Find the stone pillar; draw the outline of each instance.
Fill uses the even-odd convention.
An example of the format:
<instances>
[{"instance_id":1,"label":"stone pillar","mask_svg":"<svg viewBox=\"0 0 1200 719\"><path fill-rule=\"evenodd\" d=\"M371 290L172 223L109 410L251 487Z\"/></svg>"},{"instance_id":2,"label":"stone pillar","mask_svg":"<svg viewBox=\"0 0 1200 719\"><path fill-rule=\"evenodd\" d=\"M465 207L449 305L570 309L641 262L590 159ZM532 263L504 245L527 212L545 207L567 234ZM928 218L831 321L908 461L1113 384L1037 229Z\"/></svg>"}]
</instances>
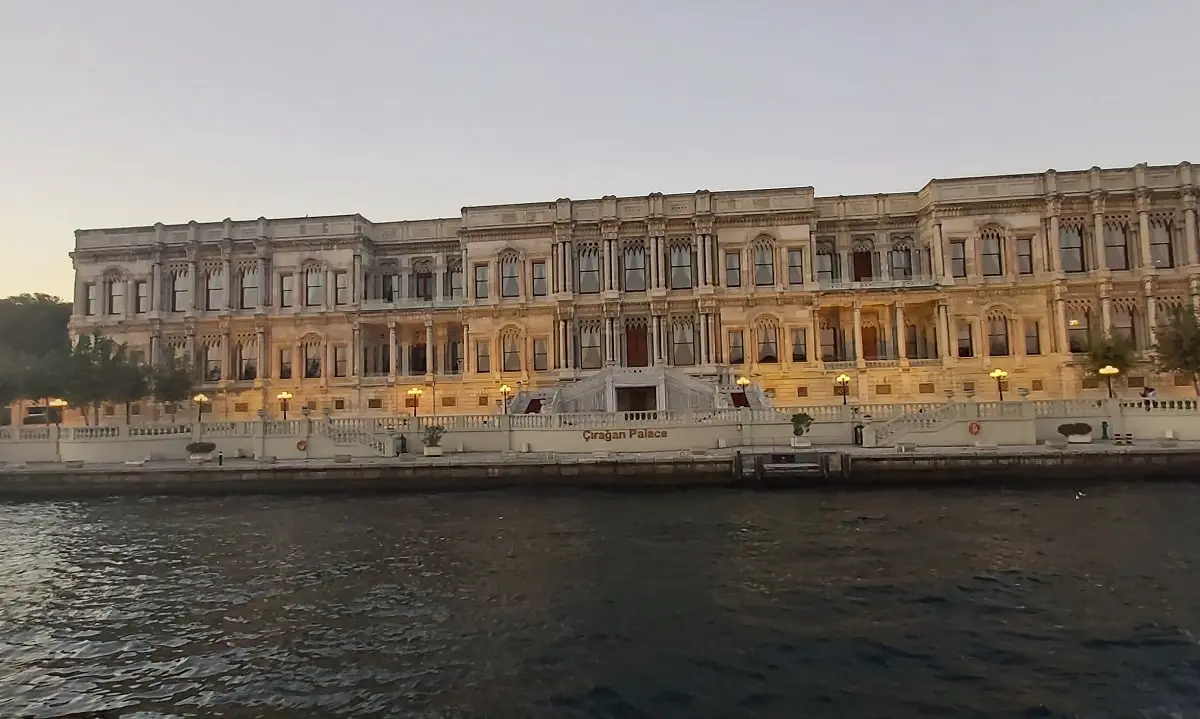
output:
<instances>
[{"instance_id":1,"label":"stone pillar","mask_svg":"<svg viewBox=\"0 0 1200 719\"><path fill-rule=\"evenodd\" d=\"M160 261L156 261L152 267L150 285L148 289L148 311L152 312L156 312L160 310L162 303L161 299L163 294L162 273L162 265Z\"/></svg>"},{"instance_id":2,"label":"stone pillar","mask_svg":"<svg viewBox=\"0 0 1200 719\"><path fill-rule=\"evenodd\" d=\"M1197 264L1197 213L1195 192L1190 188L1184 192L1184 208L1185 230L1184 236L1185 244L1185 256L1187 264L1191 266Z\"/></svg>"},{"instance_id":3,"label":"stone pillar","mask_svg":"<svg viewBox=\"0 0 1200 719\"><path fill-rule=\"evenodd\" d=\"M467 250L463 249L461 255L461 263L463 275L463 301L468 303L474 298L474 268L468 261Z\"/></svg>"},{"instance_id":4,"label":"stone pillar","mask_svg":"<svg viewBox=\"0 0 1200 719\"><path fill-rule=\"evenodd\" d=\"M943 303L936 304L935 325L935 338L939 355L944 362L953 356L950 350L951 344L950 331L947 306Z\"/></svg>"},{"instance_id":5,"label":"stone pillar","mask_svg":"<svg viewBox=\"0 0 1200 719\"><path fill-rule=\"evenodd\" d=\"M865 366L865 361L863 353L861 318L861 307L856 303L853 307L853 335L855 355L858 364L861 368Z\"/></svg>"},{"instance_id":6,"label":"stone pillar","mask_svg":"<svg viewBox=\"0 0 1200 719\"><path fill-rule=\"evenodd\" d=\"M1157 312L1156 300L1149 282L1146 282L1146 316L1147 336L1150 347L1154 347L1156 340Z\"/></svg>"},{"instance_id":7,"label":"stone pillar","mask_svg":"<svg viewBox=\"0 0 1200 719\"><path fill-rule=\"evenodd\" d=\"M235 291L235 286L233 274L233 266L231 257L227 254L222 261L222 272L224 276L224 294L225 294L223 307L227 310L232 310L233 306L233 298Z\"/></svg>"},{"instance_id":8,"label":"stone pillar","mask_svg":"<svg viewBox=\"0 0 1200 719\"><path fill-rule=\"evenodd\" d=\"M268 363L269 356L265 329L259 328L256 332L257 356L257 378L260 383L265 383L271 375Z\"/></svg>"},{"instance_id":9,"label":"stone pillar","mask_svg":"<svg viewBox=\"0 0 1200 719\"><path fill-rule=\"evenodd\" d=\"M653 366L660 363L659 350L659 318L652 314L649 319L650 363Z\"/></svg>"},{"instance_id":10,"label":"stone pillar","mask_svg":"<svg viewBox=\"0 0 1200 719\"><path fill-rule=\"evenodd\" d=\"M906 361L906 338L904 314L903 304L898 300L895 305L895 346L898 360Z\"/></svg>"},{"instance_id":11,"label":"stone pillar","mask_svg":"<svg viewBox=\"0 0 1200 719\"><path fill-rule=\"evenodd\" d=\"M1056 298L1055 303L1055 317L1057 328L1058 352L1064 354L1069 354L1069 338L1065 302L1063 298Z\"/></svg>"},{"instance_id":12,"label":"stone pillar","mask_svg":"<svg viewBox=\"0 0 1200 719\"><path fill-rule=\"evenodd\" d=\"M426 362L426 374L431 375L435 374L435 362L436 358L435 351L435 338L433 320L426 320L425 325L425 340Z\"/></svg>"},{"instance_id":13,"label":"stone pillar","mask_svg":"<svg viewBox=\"0 0 1200 719\"><path fill-rule=\"evenodd\" d=\"M547 265L548 280L550 288L550 294L553 295L559 293L559 280L561 273L558 263L559 253L559 244L556 239L551 246L551 255Z\"/></svg>"},{"instance_id":14,"label":"stone pillar","mask_svg":"<svg viewBox=\"0 0 1200 719\"><path fill-rule=\"evenodd\" d=\"M332 268L326 268L323 274L323 292L324 308L331 310L334 308L335 291L334 272Z\"/></svg>"},{"instance_id":15,"label":"stone pillar","mask_svg":"<svg viewBox=\"0 0 1200 719\"><path fill-rule=\"evenodd\" d=\"M697 266L699 277L698 287L705 287L709 285L709 255L706 235L702 234L697 234L696 238L697 254Z\"/></svg>"},{"instance_id":16,"label":"stone pillar","mask_svg":"<svg viewBox=\"0 0 1200 719\"><path fill-rule=\"evenodd\" d=\"M1049 217L1047 242L1049 246L1052 263L1051 272L1062 272L1060 219L1061 205L1061 200L1055 197L1046 199L1047 211Z\"/></svg>"},{"instance_id":17,"label":"stone pillar","mask_svg":"<svg viewBox=\"0 0 1200 719\"><path fill-rule=\"evenodd\" d=\"M197 261L193 259L188 262L188 274L191 284L191 290L189 293L187 311L193 313L198 309L199 305L198 299L201 287L199 265Z\"/></svg>"},{"instance_id":18,"label":"stone pillar","mask_svg":"<svg viewBox=\"0 0 1200 719\"><path fill-rule=\"evenodd\" d=\"M567 367L572 369L576 367L575 348L575 324L573 320L566 320L566 331Z\"/></svg>"},{"instance_id":19,"label":"stone pillar","mask_svg":"<svg viewBox=\"0 0 1200 719\"><path fill-rule=\"evenodd\" d=\"M351 358L351 377L362 377L362 367L363 351L361 341L361 328L358 323L355 323L352 329L352 340L349 350L352 354Z\"/></svg>"},{"instance_id":20,"label":"stone pillar","mask_svg":"<svg viewBox=\"0 0 1200 719\"><path fill-rule=\"evenodd\" d=\"M1138 229L1140 258L1141 266L1145 269L1150 270L1154 269L1150 246L1150 235L1149 214L1150 196L1146 193L1142 193L1137 196Z\"/></svg>"},{"instance_id":21,"label":"stone pillar","mask_svg":"<svg viewBox=\"0 0 1200 719\"><path fill-rule=\"evenodd\" d=\"M709 364L709 337L708 314L701 314L699 317L699 327L700 351L698 354L698 360L697 364L705 365Z\"/></svg>"},{"instance_id":22,"label":"stone pillar","mask_svg":"<svg viewBox=\"0 0 1200 719\"><path fill-rule=\"evenodd\" d=\"M257 258L257 271L258 289L257 308L264 308L272 305L271 298L271 291L273 284L270 277L267 259L264 255Z\"/></svg>"},{"instance_id":23,"label":"stone pillar","mask_svg":"<svg viewBox=\"0 0 1200 719\"><path fill-rule=\"evenodd\" d=\"M814 309L810 311L810 324L806 335L807 351L807 358L810 363L822 361L820 345L820 319L819 310Z\"/></svg>"},{"instance_id":24,"label":"stone pillar","mask_svg":"<svg viewBox=\"0 0 1200 719\"><path fill-rule=\"evenodd\" d=\"M574 294L575 282L575 274L574 251L573 242L569 240L563 243L566 286L567 292Z\"/></svg>"},{"instance_id":25,"label":"stone pillar","mask_svg":"<svg viewBox=\"0 0 1200 719\"><path fill-rule=\"evenodd\" d=\"M1095 256L1095 269L1102 271L1107 269L1105 253L1104 220L1104 197L1102 193L1093 193L1091 197L1092 201L1093 227L1093 244Z\"/></svg>"},{"instance_id":26,"label":"stone pillar","mask_svg":"<svg viewBox=\"0 0 1200 719\"><path fill-rule=\"evenodd\" d=\"M388 369L389 373L389 378L394 382L397 372L397 368L399 360L399 354L396 339L396 330L394 322L389 322L388 327L388 331L389 365Z\"/></svg>"}]
</instances>

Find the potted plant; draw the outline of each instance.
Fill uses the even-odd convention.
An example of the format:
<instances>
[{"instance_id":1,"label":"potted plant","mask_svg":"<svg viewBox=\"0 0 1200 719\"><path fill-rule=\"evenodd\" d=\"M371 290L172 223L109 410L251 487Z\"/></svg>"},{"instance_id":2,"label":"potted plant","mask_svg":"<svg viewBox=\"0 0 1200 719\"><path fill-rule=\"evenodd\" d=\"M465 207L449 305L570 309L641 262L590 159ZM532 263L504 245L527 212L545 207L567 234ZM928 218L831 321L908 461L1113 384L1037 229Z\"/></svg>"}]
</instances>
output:
<instances>
[{"instance_id":1,"label":"potted plant","mask_svg":"<svg viewBox=\"0 0 1200 719\"><path fill-rule=\"evenodd\" d=\"M423 451L424 456L443 456L443 450L440 443L445 433L445 427L438 425L428 425L424 428L423 441L424 446Z\"/></svg>"},{"instance_id":2,"label":"potted plant","mask_svg":"<svg viewBox=\"0 0 1200 719\"><path fill-rule=\"evenodd\" d=\"M796 448L811 447L811 441L802 439L805 434L810 430L813 419L808 413L796 413L791 416L792 431L791 446Z\"/></svg>"},{"instance_id":3,"label":"potted plant","mask_svg":"<svg viewBox=\"0 0 1200 719\"><path fill-rule=\"evenodd\" d=\"M211 454L216 448L215 443L206 441L188 443L186 450L189 454L189 460L196 462L206 462L211 460Z\"/></svg>"},{"instance_id":4,"label":"potted plant","mask_svg":"<svg viewBox=\"0 0 1200 719\"><path fill-rule=\"evenodd\" d=\"M1066 423L1058 426L1057 430L1061 435L1065 437L1068 443L1091 443L1092 426L1083 422L1077 422L1075 423Z\"/></svg>"}]
</instances>

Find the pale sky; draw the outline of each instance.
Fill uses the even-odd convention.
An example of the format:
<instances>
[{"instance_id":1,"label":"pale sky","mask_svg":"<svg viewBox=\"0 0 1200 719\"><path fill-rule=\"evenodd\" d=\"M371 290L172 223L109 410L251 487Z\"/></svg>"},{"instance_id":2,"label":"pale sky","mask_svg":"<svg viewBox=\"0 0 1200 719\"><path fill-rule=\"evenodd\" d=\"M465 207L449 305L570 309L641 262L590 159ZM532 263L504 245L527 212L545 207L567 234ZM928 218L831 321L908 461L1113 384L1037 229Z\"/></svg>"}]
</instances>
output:
<instances>
[{"instance_id":1,"label":"pale sky","mask_svg":"<svg viewBox=\"0 0 1200 719\"><path fill-rule=\"evenodd\" d=\"M506 0L0 0L0 237L9 258L0 264L0 296L33 290L71 295L74 229L357 212L375 221L457 216L462 206L618 195L813 185L818 195L914 190L935 177L1200 161L1200 0Z\"/></svg>"}]
</instances>

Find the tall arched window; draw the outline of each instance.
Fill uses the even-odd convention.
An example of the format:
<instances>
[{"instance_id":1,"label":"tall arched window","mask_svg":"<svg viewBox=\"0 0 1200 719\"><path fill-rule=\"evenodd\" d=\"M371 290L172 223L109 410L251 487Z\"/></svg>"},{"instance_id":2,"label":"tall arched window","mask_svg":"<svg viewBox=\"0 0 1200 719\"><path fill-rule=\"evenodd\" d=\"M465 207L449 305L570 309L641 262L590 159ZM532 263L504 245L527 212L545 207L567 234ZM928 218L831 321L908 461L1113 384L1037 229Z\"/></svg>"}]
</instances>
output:
<instances>
[{"instance_id":1,"label":"tall arched window","mask_svg":"<svg viewBox=\"0 0 1200 719\"><path fill-rule=\"evenodd\" d=\"M1060 227L1060 255L1063 272L1086 272L1086 266L1083 246L1084 234L1081 222L1074 220L1064 220Z\"/></svg>"},{"instance_id":2,"label":"tall arched window","mask_svg":"<svg viewBox=\"0 0 1200 719\"><path fill-rule=\"evenodd\" d=\"M755 286L773 286L775 282L774 247L768 242L760 240L753 248L754 282Z\"/></svg>"}]
</instances>

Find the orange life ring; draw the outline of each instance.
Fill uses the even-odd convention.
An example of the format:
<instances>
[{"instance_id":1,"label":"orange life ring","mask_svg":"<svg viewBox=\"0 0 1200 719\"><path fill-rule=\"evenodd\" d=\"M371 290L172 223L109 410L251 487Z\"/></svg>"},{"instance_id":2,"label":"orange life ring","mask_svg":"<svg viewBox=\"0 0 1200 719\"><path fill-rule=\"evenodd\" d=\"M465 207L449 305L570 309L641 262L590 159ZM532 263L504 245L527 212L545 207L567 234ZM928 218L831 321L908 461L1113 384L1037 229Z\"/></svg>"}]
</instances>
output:
<instances>
[{"instance_id":1,"label":"orange life ring","mask_svg":"<svg viewBox=\"0 0 1200 719\"><path fill-rule=\"evenodd\" d=\"M306 451L308 447L308 443L304 440L301 440L296 443L297 450L302 451Z\"/></svg>"},{"instance_id":2,"label":"orange life ring","mask_svg":"<svg viewBox=\"0 0 1200 719\"><path fill-rule=\"evenodd\" d=\"M971 435L978 435L981 431L981 427L979 423L975 422L971 422L968 426L968 430Z\"/></svg>"}]
</instances>

